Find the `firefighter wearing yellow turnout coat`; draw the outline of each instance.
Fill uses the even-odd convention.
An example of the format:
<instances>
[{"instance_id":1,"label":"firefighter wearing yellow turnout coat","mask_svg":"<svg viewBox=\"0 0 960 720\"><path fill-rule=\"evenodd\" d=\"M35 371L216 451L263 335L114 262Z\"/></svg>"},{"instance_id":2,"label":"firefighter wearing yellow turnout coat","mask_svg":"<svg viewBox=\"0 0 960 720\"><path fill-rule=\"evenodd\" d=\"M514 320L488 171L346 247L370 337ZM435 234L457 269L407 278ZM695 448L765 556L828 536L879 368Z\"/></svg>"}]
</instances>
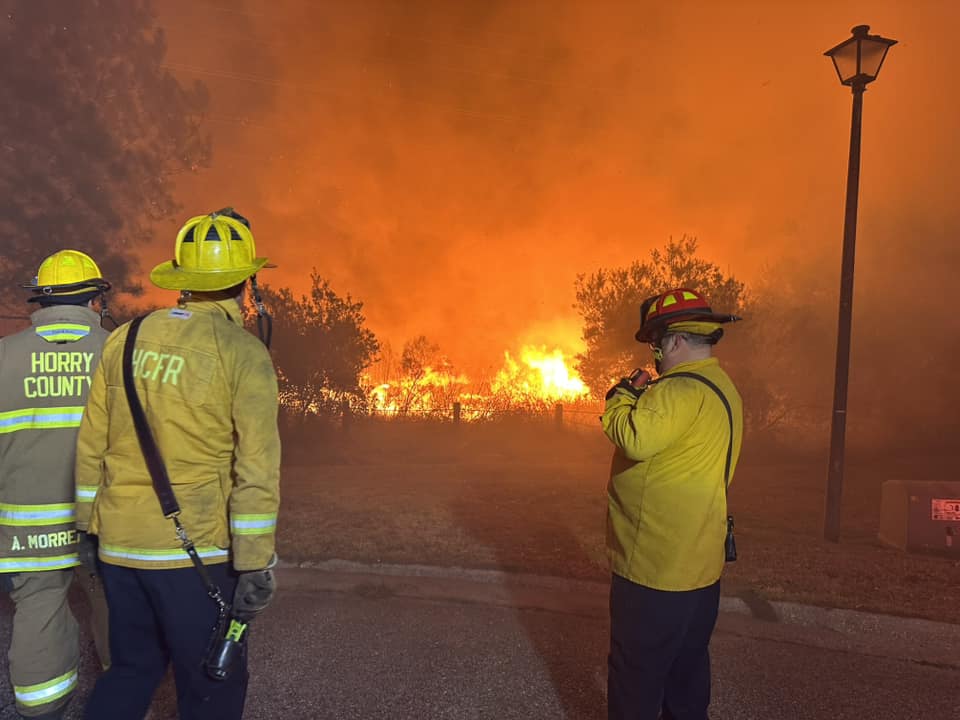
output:
<instances>
[{"instance_id":1,"label":"firefighter wearing yellow turnout coat","mask_svg":"<svg viewBox=\"0 0 960 720\"><path fill-rule=\"evenodd\" d=\"M79 561L74 500L74 456L77 433L88 391L107 334L90 305L109 288L94 260L78 250L61 250L43 261L33 282L23 286L33 291L30 301L41 305L31 316L31 327L0 341L0 584L16 604L9 661L16 708L21 717L60 719L78 683L79 629L68 604L68 591ZM87 591L95 579L81 575ZM97 631L98 647L106 643Z\"/></svg>"},{"instance_id":2,"label":"firefighter wearing yellow turnout coat","mask_svg":"<svg viewBox=\"0 0 960 720\"><path fill-rule=\"evenodd\" d=\"M267 261L257 257L248 221L229 209L188 220L177 237L174 260L154 268L150 279L161 288L181 290L178 306L149 314L142 322L131 357L134 385L181 510L179 518L211 578L237 613L249 619L267 605L275 588L272 570L279 495L280 444L277 427L278 387L268 348L243 327L241 305L248 281ZM129 324L112 333L94 378L79 437L77 459L78 526L97 536L102 573L110 611L112 667L99 679L86 709L88 719L142 719L169 662L173 664L181 719L232 720L242 715L247 683L246 654L227 680L214 680L205 674L203 664L218 614L169 519L162 513L135 429L123 379L123 355Z\"/></svg>"},{"instance_id":3,"label":"firefighter wearing yellow turnout coat","mask_svg":"<svg viewBox=\"0 0 960 720\"><path fill-rule=\"evenodd\" d=\"M709 642L719 607L719 583L728 542L727 487L739 456L743 428L741 399L731 380L711 353L723 334L721 324L738 318L713 312L699 292L681 288L648 299L641 307L641 327L635 339L652 345L659 378L651 383L649 374L641 371L611 387L602 419L602 429L615 446L608 491L608 551L612 573L610 606L611 636L608 676L608 717L612 720L707 720L710 692Z\"/></svg>"}]
</instances>

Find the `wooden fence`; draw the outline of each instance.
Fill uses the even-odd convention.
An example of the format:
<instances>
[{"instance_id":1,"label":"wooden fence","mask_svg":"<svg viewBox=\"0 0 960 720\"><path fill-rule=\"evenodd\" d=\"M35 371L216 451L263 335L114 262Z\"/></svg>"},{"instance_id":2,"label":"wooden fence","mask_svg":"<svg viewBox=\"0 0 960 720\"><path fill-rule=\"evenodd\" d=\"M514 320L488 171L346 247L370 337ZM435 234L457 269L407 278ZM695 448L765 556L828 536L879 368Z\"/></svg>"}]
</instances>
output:
<instances>
[{"instance_id":1,"label":"wooden fence","mask_svg":"<svg viewBox=\"0 0 960 720\"><path fill-rule=\"evenodd\" d=\"M602 413L602 406L596 402L582 403L555 403L551 410L546 412L529 412L517 411L515 415L524 417L535 418L539 417L549 422L558 429L569 427L599 428L599 418ZM457 401L452 404L450 413L430 414L429 419L441 422L450 422L454 425L469 424L473 422L468 416L469 405ZM341 403L340 415L342 428L347 429L355 422L356 416L348 401ZM418 415L399 416L404 419L416 420L421 419ZM390 419L394 416L386 415L384 419Z\"/></svg>"}]
</instances>

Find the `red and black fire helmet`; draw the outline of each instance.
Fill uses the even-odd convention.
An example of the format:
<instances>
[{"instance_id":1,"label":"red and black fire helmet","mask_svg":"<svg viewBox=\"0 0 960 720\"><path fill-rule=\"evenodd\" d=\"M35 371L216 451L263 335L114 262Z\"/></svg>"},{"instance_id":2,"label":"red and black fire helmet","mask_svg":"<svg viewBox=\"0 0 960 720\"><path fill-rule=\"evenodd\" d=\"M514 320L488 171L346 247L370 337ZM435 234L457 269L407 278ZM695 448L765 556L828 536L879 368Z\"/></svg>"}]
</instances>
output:
<instances>
[{"instance_id":1,"label":"red and black fire helmet","mask_svg":"<svg viewBox=\"0 0 960 720\"><path fill-rule=\"evenodd\" d=\"M671 325L686 322L701 322L721 324L741 320L738 316L730 314L714 313L702 293L686 288L677 288L643 300L640 310L641 325L635 336L636 340L642 342L655 342L667 332Z\"/></svg>"}]
</instances>

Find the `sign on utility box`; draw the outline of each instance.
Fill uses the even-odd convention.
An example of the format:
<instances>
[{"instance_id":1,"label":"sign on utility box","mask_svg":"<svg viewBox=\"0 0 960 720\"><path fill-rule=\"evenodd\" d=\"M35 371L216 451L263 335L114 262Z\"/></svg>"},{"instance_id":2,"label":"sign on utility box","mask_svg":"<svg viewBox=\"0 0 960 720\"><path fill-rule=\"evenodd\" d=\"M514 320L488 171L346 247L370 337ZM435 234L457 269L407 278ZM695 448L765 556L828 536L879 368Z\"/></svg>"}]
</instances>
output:
<instances>
[{"instance_id":1,"label":"sign on utility box","mask_svg":"<svg viewBox=\"0 0 960 720\"><path fill-rule=\"evenodd\" d=\"M885 482L882 487L881 514L879 537L882 542L908 551L931 552L960 556L960 482L944 481L909 481L895 480Z\"/></svg>"}]
</instances>

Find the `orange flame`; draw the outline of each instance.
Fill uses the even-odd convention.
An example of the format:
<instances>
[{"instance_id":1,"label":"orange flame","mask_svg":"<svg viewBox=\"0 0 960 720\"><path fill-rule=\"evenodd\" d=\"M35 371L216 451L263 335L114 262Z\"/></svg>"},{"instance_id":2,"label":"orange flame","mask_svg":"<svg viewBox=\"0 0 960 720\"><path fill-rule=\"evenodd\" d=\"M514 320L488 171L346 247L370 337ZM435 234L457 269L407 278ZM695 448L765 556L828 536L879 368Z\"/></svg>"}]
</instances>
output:
<instances>
[{"instance_id":1,"label":"orange flame","mask_svg":"<svg viewBox=\"0 0 960 720\"><path fill-rule=\"evenodd\" d=\"M428 366L421 373L414 377L404 377L395 382L382 383L368 390L368 397L371 409L376 414L391 416L407 415L426 416L441 414L451 411L453 403L457 401L463 389L470 383L464 375L457 375L445 370L436 370Z\"/></svg>"},{"instance_id":2,"label":"orange flame","mask_svg":"<svg viewBox=\"0 0 960 720\"><path fill-rule=\"evenodd\" d=\"M489 383L477 383L449 368L438 370L427 366L415 377L409 376L369 387L367 394L370 409L374 414L392 416L446 417L452 414L455 403L461 403L461 418L465 420L487 417L499 411L534 411L558 402L572 402L584 399L589 395L589 389L569 363L562 350L528 345L520 350L518 361L506 350L503 366Z\"/></svg>"},{"instance_id":3,"label":"orange flame","mask_svg":"<svg viewBox=\"0 0 960 720\"><path fill-rule=\"evenodd\" d=\"M492 393L502 392L513 397L533 398L546 401L575 400L583 397L588 394L589 390L576 371L569 367L561 349L547 350L545 346L536 347L528 345L523 347L520 353L520 363L513 359L508 350L504 353L505 359L504 365L491 384Z\"/></svg>"}]
</instances>

